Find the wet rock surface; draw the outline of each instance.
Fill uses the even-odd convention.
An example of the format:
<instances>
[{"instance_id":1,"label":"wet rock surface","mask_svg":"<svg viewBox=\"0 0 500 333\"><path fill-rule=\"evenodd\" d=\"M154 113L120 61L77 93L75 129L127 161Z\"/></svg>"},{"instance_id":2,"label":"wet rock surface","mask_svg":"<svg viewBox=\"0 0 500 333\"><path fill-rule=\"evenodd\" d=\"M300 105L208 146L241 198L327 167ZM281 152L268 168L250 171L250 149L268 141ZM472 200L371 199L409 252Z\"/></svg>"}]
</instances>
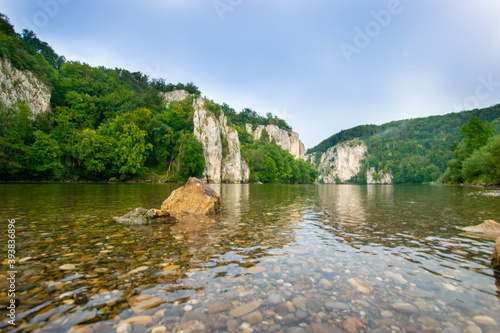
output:
<instances>
[{"instance_id":1,"label":"wet rock surface","mask_svg":"<svg viewBox=\"0 0 500 333\"><path fill-rule=\"evenodd\" d=\"M184 186L172 192L168 198L161 204L161 212L164 214L168 214L180 219L186 216L193 216L214 215L220 212L221 203L219 194L200 180L191 176Z\"/></svg>"}]
</instances>

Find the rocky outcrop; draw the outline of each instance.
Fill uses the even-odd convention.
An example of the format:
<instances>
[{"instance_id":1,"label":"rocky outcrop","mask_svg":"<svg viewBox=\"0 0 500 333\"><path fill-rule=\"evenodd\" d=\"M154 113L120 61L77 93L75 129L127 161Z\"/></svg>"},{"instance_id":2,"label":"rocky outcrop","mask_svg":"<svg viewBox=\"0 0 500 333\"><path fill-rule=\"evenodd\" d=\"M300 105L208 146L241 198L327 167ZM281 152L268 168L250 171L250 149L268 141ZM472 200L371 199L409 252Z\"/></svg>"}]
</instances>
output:
<instances>
[{"instance_id":1,"label":"rocky outcrop","mask_svg":"<svg viewBox=\"0 0 500 333\"><path fill-rule=\"evenodd\" d=\"M221 208L221 199L218 193L209 187L199 179L192 177L188 179L185 185L171 192L168 198L161 204L161 210L155 209L136 208L128 213L121 217L114 218L117 222L132 225L148 225L161 220L165 221L172 217L176 218L180 221L194 222L195 227L201 221L210 222L208 217L219 213Z\"/></svg>"},{"instance_id":2,"label":"rocky outcrop","mask_svg":"<svg viewBox=\"0 0 500 333\"><path fill-rule=\"evenodd\" d=\"M0 101L7 107L15 107L17 103L24 102L31 110L33 115L49 110L51 94L49 89L46 85L36 78L34 74L26 70L22 71L15 68L8 59L5 58L0 61Z\"/></svg>"},{"instance_id":3,"label":"rocky outcrop","mask_svg":"<svg viewBox=\"0 0 500 333\"><path fill-rule=\"evenodd\" d=\"M175 91L165 92L160 92L160 96L163 97L166 105L168 107L171 102L174 101L179 101L183 100L191 94L185 90L173 90Z\"/></svg>"},{"instance_id":4,"label":"rocky outcrop","mask_svg":"<svg viewBox=\"0 0 500 333\"><path fill-rule=\"evenodd\" d=\"M174 190L166 200L161 204L161 212L180 219L186 216L197 216L214 215L220 212L221 202L219 194L205 184L198 178L190 177L184 186Z\"/></svg>"},{"instance_id":5,"label":"rocky outcrop","mask_svg":"<svg viewBox=\"0 0 500 333\"><path fill-rule=\"evenodd\" d=\"M211 112L205 109L204 105L205 101L201 98L197 98L193 103L195 112L193 117L194 127L194 134L198 140L202 143L205 162L204 176L207 183L218 183L222 182L231 183L244 183L248 181L250 173L249 167L241 155L239 140L237 130L227 125L227 119L222 111L218 118Z\"/></svg>"},{"instance_id":6,"label":"rocky outcrop","mask_svg":"<svg viewBox=\"0 0 500 333\"><path fill-rule=\"evenodd\" d=\"M264 129L265 129L269 136L270 140L274 140L276 144L285 150L289 151L296 159L305 159L305 155L306 151L304 145L300 139L298 133L292 131L288 131L281 129L275 125L259 125L254 131L251 124L246 124L246 128L247 132L253 136L255 140L259 140L261 136Z\"/></svg>"},{"instance_id":7,"label":"rocky outcrop","mask_svg":"<svg viewBox=\"0 0 500 333\"><path fill-rule=\"evenodd\" d=\"M487 220L482 223L478 225L474 226L471 226L462 228L462 230L470 232L479 233L489 237L500 237L500 224L493 220Z\"/></svg>"},{"instance_id":8,"label":"rocky outcrop","mask_svg":"<svg viewBox=\"0 0 500 333\"><path fill-rule=\"evenodd\" d=\"M350 179L358 174L362 166L362 161L366 158L367 148L360 140L352 140L346 142L340 143L330 148L317 159L313 156L308 155L308 159L316 166L319 172L318 182L323 183L328 183L333 184L341 182L346 182Z\"/></svg>"},{"instance_id":9,"label":"rocky outcrop","mask_svg":"<svg viewBox=\"0 0 500 333\"><path fill-rule=\"evenodd\" d=\"M139 207L135 209L121 217L115 219L117 222L132 225L147 225L152 223L155 218L165 215L159 210L155 209L147 209Z\"/></svg>"},{"instance_id":10,"label":"rocky outcrop","mask_svg":"<svg viewBox=\"0 0 500 333\"><path fill-rule=\"evenodd\" d=\"M358 139L342 142L329 148L325 153L314 153L306 155L306 160L310 162L318 169L319 173L317 180L318 182L327 184L344 183L357 176L363 166L364 160L368 157L368 153L366 145ZM389 172L378 171L372 167L366 171L367 184L392 184L392 174L389 169Z\"/></svg>"},{"instance_id":11,"label":"rocky outcrop","mask_svg":"<svg viewBox=\"0 0 500 333\"><path fill-rule=\"evenodd\" d=\"M368 170L366 175L367 179L367 184L392 184L392 173L389 171L386 173L382 171L377 172L375 168L373 167Z\"/></svg>"},{"instance_id":12,"label":"rocky outcrop","mask_svg":"<svg viewBox=\"0 0 500 333\"><path fill-rule=\"evenodd\" d=\"M222 110L218 116L205 109L205 100L201 98L196 98L193 102L194 113L193 118L195 137L202 143L205 166L203 175L204 179L207 183L247 183L250 175L250 170L246 162L241 155L238 132L227 124L227 119ZM191 95L185 90L177 90L159 94L163 97L167 106L174 101L181 101Z\"/></svg>"}]
</instances>

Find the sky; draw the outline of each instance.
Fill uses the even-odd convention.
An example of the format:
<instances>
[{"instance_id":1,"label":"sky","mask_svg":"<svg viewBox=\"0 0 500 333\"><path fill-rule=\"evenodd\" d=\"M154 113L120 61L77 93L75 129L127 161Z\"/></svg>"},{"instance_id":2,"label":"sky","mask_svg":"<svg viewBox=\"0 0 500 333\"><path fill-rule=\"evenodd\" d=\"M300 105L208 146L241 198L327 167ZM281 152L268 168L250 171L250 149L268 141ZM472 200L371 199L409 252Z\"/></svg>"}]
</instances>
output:
<instances>
[{"instance_id":1,"label":"sky","mask_svg":"<svg viewBox=\"0 0 500 333\"><path fill-rule=\"evenodd\" d=\"M85 62L91 65L140 71L152 78L163 78L167 82L194 82L205 96L220 104L227 103L237 111L250 108L263 115L270 112L287 121L300 136L306 147L310 148L341 130L364 124L380 124L395 120L441 114L491 106L500 103L500 4L499 0L445 0L441 1L421 0L311 0L305 1L261 0L0 0L0 12L6 14L19 33L25 28L33 30L41 40L48 42L56 52L69 60Z\"/></svg>"}]
</instances>

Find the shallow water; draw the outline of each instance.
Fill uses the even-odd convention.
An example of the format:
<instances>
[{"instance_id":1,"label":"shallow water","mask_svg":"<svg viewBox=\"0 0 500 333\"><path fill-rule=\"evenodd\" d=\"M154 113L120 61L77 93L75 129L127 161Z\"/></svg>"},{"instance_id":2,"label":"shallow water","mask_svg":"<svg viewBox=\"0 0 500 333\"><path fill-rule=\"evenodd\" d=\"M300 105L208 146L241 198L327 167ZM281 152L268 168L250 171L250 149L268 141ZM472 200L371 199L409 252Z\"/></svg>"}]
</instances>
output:
<instances>
[{"instance_id":1,"label":"shallow water","mask_svg":"<svg viewBox=\"0 0 500 333\"><path fill-rule=\"evenodd\" d=\"M136 207L158 208L171 191L181 185L167 184L0 184L0 214L4 231L0 235L2 259L7 257L7 219L16 218L16 275L17 291L16 326L0 323L4 331L79 332L112 332L126 328L128 321L132 332L168 331L261 332L500 332L500 326L487 325L490 318L500 323L500 302L493 272L488 264L495 240L464 233L458 227L478 224L487 219L500 220L500 197L485 195L492 192L488 189L465 187L417 186L290 185L213 185L222 197L222 215L204 224L168 222L149 226L131 227L114 222L113 217L122 215ZM1 291L8 290L6 259L3 261L0 279ZM3 291L0 304L8 304L9 296ZM2 319L6 318L6 309L2 307Z\"/></svg>"}]
</instances>

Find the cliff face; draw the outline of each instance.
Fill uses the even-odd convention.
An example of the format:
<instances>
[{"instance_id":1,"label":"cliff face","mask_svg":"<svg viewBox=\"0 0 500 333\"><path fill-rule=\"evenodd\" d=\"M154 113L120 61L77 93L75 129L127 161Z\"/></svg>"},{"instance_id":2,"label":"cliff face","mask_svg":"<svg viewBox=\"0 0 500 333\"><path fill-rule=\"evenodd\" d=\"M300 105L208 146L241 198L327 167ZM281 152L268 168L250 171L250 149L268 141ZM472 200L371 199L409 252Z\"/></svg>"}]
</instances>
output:
<instances>
[{"instance_id":1,"label":"cliff face","mask_svg":"<svg viewBox=\"0 0 500 333\"><path fill-rule=\"evenodd\" d=\"M382 171L377 172L375 168L371 167L368 171L367 169L367 184L392 184L392 174L390 171L386 173Z\"/></svg>"},{"instance_id":2,"label":"cliff face","mask_svg":"<svg viewBox=\"0 0 500 333\"><path fill-rule=\"evenodd\" d=\"M204 100L201 98L196 98L193 102L194 113L193 118L195 137L202 143L204 160L205 160L204 179L207 183L247 183L250 175L250 170L246 162L241 156L239 140L237 131L227 124L227 119L222 111L218 118L211 112L206 110L204 106ZM186 90L177 90L170 92L160 94L164 98L167 106L173 101L179 101L184 99L190 95Z\"/></svg>"},{"instance_id":3,"label":"cliff face","mask_svg":"<svg viewBox=\"0 0 500 333\"><path fill-rule=\"evenodd\" d=\"M362 160L366 159L367 147L359 141L347 141L329 148L325 153L321 154L320 160L314 160L314 157L309 157L312 163L317 167L319 172L318 181L322 183L329 183L346 182L350 179L358 174L362 166Z\"/></svg>"},{"instance_id":4,"label":"cliff face","mask_svg":"<svg viewBox=\"0 0 500 333\"><path fill-rule=\"evenodd\" d=\"M205 162L205 169L204 174L205 180L209 183L218 183L222 182L231 183L243 183L248 182L250 171L246 162L241 156L239 140L237 131L227 125L227 119L222 111L218 119L213 114L204 108L204 100L198 97L193 103L195 111L193 116L194 128L194 133L198 140L202 143Z\"/></svg>"},{"instance_id":5,"label":"cliff face","mask_svg":"<svg viewBox=\"0 0 500 333\"><path fill-rule=\"evenodd\" d=\"M261 136L264 129L268 132L270 140L274 139L277 145L284 149L289 151L296 159L305 159L305 154L306 150L304 145L299 138L298 133L292 131L288 131L281 129L275 125L266 125L268 126L259 125L254 131L251 124L246 124L246 128L247 132L253 136L255 140L259 140Z\"/></svg>"},{"instance_id":6,"label":"cliff face","mask_svg":"<svg viewBox=\"0 0 500 333\"><path fill-rule=\"evenodd\" d=\"M317 181L321 183L332 184L340 182L346 182L359 173L363 165L363 161L368 157L367 148L363 142L358 140L352 140L340 143L330 148L318 157L314 154L310 154L305 157L318 168L319 174ZM392 184L392 175L390 171L386 173L379 171L378 173L375 168L371 168L366 172L367 184Z\"/></svg>"},{"instance_id":7,"label":"cliff face","mask_svg":"<svg viewBox=\"0 0 500 333\"><path fill-rule=\"evenodd\" d=\"M24 102L31 110L34 115L48 110L50 106L50 102L51 94L49 88L39 80L29 71L21 71L13 67L10 61L5 58L0 61L0 101L7 107L13 107L19 102Z\"/></svg>"},{"instance_id":8,"label":"cliff face","mask_svg":"<svg viewBox=\"0 0 500 333\"><path fill-rule=\"evenodd\" d=\"M175 91L167 92L160 92L160 96L164 99L167 108L171 101L180 101L184 99L190 95L186 90L173 90Z\"/></svg>"}]
</instances>

